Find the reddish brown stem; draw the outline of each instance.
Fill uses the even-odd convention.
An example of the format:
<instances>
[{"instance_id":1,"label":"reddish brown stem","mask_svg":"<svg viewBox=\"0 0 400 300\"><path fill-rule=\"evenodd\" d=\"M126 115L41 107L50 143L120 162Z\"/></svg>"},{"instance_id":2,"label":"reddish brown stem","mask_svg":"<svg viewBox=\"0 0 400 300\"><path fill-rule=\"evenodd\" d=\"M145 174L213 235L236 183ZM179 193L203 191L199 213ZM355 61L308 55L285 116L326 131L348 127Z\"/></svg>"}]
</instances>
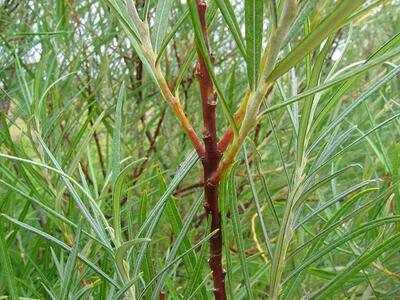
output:
<instances>
[{"instance_id":1,"label":"reddish brown stem","mask_svg":"<svg viewBox=\"0 0 400 300\"><path fill-rule=\"evenodd\" d=\"M196 70L196 74L200 87L204 125L203 135L205 155L201 157L204 171L204 182L205 202L204 206L208 218L211 218L211 231L219 230L210 240L210 255L209 264L213 274L215 300L225 300L226 296L224 279L225 275L222 265L222 244L221 217L218 204L218 200L219 182L211 182L211 177L218 168L220 160L222 155L218 148L218 143L216 124L216 112L217 98L213 88L213 84L201 52L197 48L199 63ZM202 34L209 51L206 21L206 10L207 8L205 0L197 0L196 3L202 27Z\"/></svg>"},{"instance_id":2,"label":"reddish brown stem","mask_svg":"<svg viewBox=\"0 0 400 300\"><path fill-rule=\"evenodd\" d=\"M222 153L225 151L232 140L234 134L232 129L230 127L225 133L219 142L218 147L220 152Z\"/></svg>"},{"instance_id":3,"label":"reddish brown stem","mask_svg":"<svg viewBox=\"0 0 400 300\"><path fill-rule=\"evenodd\" d=\"M218 143L218 148L221 153L224 153L227 148L231 142L233 138L234 134L232 128L228 128ZM236 124L240 124L244 116L247 103L249 94L248 96L247 94L241 105L235 114L234 117Z\"/></svg>"}]
</instances>

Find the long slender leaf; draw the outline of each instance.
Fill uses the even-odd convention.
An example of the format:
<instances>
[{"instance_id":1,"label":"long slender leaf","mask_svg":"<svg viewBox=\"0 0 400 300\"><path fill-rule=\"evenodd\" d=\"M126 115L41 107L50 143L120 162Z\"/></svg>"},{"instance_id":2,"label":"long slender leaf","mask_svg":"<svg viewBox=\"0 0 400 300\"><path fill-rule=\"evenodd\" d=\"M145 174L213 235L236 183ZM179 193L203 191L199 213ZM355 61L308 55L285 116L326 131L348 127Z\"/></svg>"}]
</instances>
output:
<instances>
[{"instance_id":1,"label":"long slender leaf","mask_svg":"<svg viewBox=\"0 0 400 300\"><path fill-rule=\"evenodd\" d=\"M137 237L141 237L144 232L145 234L145 238L151 238L155 229L164 210L166 202L175 189L178 185L184 178L197 161L198 157L195 151L192 151L185 160L169 185L167 189L161 198L154 207L139 230ZM142 261L144 257L148 244L149 243L144 243L136 259L137 260L135 265L134 272L135 276L138 275Z\"/></svg>"},{"instance_id":2,"label":"long slender leaf","mask_svg":"<svg viewBox=\"0 0 400 300\"><path fill-rule=\"evenodd\" d=\"M13 269L11 262L10 255L6 241L5 236L4 220L1 215L0 218L0 259L3 271L6 278L5 277L8 287L10 299L18 299L18 290Z\"/></svg>"},{"instance_id":3,"label":"long slender leaf","mask_svg":"<svg viewBox=\"0 0 400 300\"><path fill-rule=\"evenodd\" d=\"M364 224L358 228L329 243L329 245L322 249L317 253L308 259L298 267L284 280L283 284L304 270L309 266L328 253L342 244L357 237L358 236L367 232L377 227L392 223L399 222L400 218L398 215L393 217L389 217L376 220Z\"/></svg>"},{"instance_id":4,"label":"long slender leaf","mask_svg":"<svg viewBox=\"0 0 400 300\"><path fill-rule=\"evenodd\" d=\"M367 266L388 250L392 249L392 247L396 247L400 241L400 233L394 235L390 238L381 243L377 246L370 250L364 253L344 270L335 277L329 283L319 290L311 295L310 295L309 299L319 299L324 296L328 294L332 295L332 291L338 286L344 283L350 276L355 274Z\"/></svg>"},{"instance_id":5,"label":"long slender leaf","mask_svg":"<svg viewBox=\"0 0 400 300\"><path fill-rule=\"evenodd\" d=\"M308 35L281 61L280 61L266 80L274 81L285 73L309 53L315 49L323 40L342 25L346 18L354 12L365 0L357 0L351 1L341 0L326 18L318 24L314 30Z\"/></svg>"},{"instance_id":6,"label":"long slender leaf","mask_svg":"<svg viewBox=\"0 0 400 300\"><path fill-rule=\"evenodd\" d=\"M11 222L31 232L36 234L53 243L65 250L69 252L73 252L71 247L50 235L42 231L27 224L20 222L17 220L8 216L3 214L2 216L4 217ZM89 267L114 286L119 288L119 285L110 277L102 270L84 256L79 253L78 252L77 257L81 260Z\"/></svg>"},{"instance_id":7,"label":"long slender leaf","mask_svg":"<svg viewBox=\"0 0 400 300\"><path fill-rule=\"evenodd\" d=\"M233 216L233 224L235 239L237 244L240 261L242 272L244 279L245 285L249 299L254 299L253 292L250 282L250 277L248 268L248 264L246 261L246 256L244 248L244 244L240 222L240 219L238 211L238 203L236 194L236 190L234 180L234 176L236 168L237 167L233 167L229 175L228 191L231 199L230 200L232 216Z\"/></svg>"},{"instance_id":8,"label":"long slender leaf","mask_svg":"<svg viewBox=\"0 0 400 300\"><path fill-rule=\"evenodd\" d=\"M247 70L249 85L253 91L256 87L258 78L259 67L261 58L262 38L263 28L264 1L250 0L245 0L245 26L246 36L245 34L246 43Z\"/></svg>"},{"instance_id":9,"label":"long slender leaf","mask_svg":"<svg viewBox=\"0 0 400 300\"><path fill-rule=\"evenodd\" d=\"M79 223L76 235L73 244L72 250L68 258L68 260L65 267L64 274L64 280L62 284L61 299L69 299L69 295L75 269L76 261L79 249L80 243L80 239L82 230L82 226L81 223Z\"/></svg>"},{"instance_id":10,"label":"long slender leaf","mask_svg":"<svg viewBox=\"0 0 400 300\"><path fill-rule=\"evenodd\" d=\"M168 20L172 5L173 1L171 0L159 0L157 3L155 19L155 23L152 32L153 42L154 48L156 53L158 53L160 49L166 33L168 28Z\"/></svg>"},{"instance_id":11,"label":"long slender leaf","mask_svg":"<svg viewBox=\"0 0 400 300\"><path fill-rule=\"evenodd\" d=\"M231 33L242 55L246 60L247 54L244 41L240 29L238 21L235 15L234 10L229 0L216 0L216 2L221 13L224 18L225 21L228 26Z\"/></svg>"}]
</instances>

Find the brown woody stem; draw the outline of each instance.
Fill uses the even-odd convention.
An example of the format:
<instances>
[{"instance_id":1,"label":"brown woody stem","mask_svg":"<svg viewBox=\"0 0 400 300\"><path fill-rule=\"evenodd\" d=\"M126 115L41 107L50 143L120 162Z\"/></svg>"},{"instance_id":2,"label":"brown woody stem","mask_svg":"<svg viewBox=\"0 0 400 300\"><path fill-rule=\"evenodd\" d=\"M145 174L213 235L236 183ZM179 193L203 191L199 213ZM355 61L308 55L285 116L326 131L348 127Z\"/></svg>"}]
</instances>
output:
<instances>
[{"instance_id":1,"label":"brown woody stem","mask_svg":"<svg viewBox=\"0 0 400 300\"><path fill-rule=\"evenodd\" d=\"M208 218L211 218L211 231L219 230L210 240L210 255L209 264L213 274L215 300L226 300L225 283L224 279L225 275L222 265L222 242L221 219L218 200L219 182L212 182L211 179L213 174L218 168L222 155L218 148L218 143L216 123L216 113L217 97L214 91L212 80L208 71L203 57L199 49L197 49L199 63L196 70L197 77L200 87L202 103L203 119L203 127L204 125L203 136L205 154L202 158L204 173L205 210ZM207 8L205 0L197 0L196 2L202 28L203 37L209 52L208 38L206 22L206 10Z\"/></svg>"}]
</instances>

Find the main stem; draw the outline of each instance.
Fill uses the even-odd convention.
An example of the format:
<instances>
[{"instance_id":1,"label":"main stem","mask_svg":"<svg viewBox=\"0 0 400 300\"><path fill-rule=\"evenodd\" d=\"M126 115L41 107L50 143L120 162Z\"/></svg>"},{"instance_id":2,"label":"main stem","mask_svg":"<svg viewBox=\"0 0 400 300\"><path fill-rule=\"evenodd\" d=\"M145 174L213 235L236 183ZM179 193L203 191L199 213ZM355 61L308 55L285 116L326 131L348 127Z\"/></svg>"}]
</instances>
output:
<instances>
[{"instance_id":1,"label":"main stem","mask_svg":"<svg viewBox=\"0 0 400 300\"><path fill-rule=\"evenodd\" d=\"M224 279L225 275L222 265L222 242L221 219L218 194L219 192L219 181L216 182L211 180L219 166L222 154L218 147L218 142L216 124L216 113L217 97L213 88L213 84L201 52L197 49L199 61L196 73L200 87L202 104L203 118L203 126L204 156L201 157L204 171L204 184L205 202L204 206L207 215L207 219L211 218L211 231L217 230L216 234L210 239L210 252L209 265L212 271L214 286L214 295L216 300L225 300L226 296ZM205 1L201 0L197 0L196 2L202 28L203 37L208 48L208 38L206 22L206 11L207 7Z\"/></svg>"},{"instance_id":2,"label":"main stem","mask_svg":"<svg viewBox=\"0 0 400 300\"><path fill-rule=\"evenodd\" d=\"M211 218L211 231L218 230L214 236L210 240L210 251L209 266L213 273L214 291L215 299L220 300L226 300L225 285L225 273L222 266L222 243L221 220L221 215L219 209L218 201L219 183L214 183L210 182L211 175L216 171L220 159L219 157L213 158L210 157L203 160L204 174L205 181L204 188L206 201L204 205L208 219Z\"/></svg>"}]
</instances>

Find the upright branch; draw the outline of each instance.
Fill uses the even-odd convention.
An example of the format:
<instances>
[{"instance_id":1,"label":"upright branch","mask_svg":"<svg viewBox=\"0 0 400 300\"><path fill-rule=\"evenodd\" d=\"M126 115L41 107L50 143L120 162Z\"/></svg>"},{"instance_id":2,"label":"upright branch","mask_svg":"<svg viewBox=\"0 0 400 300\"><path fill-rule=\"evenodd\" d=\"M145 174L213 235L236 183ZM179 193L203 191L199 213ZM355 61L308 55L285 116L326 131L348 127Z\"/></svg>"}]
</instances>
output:
<instances>
[{"instance_id":1,"label":"upright branch","mask_svg":"<svg viewBox=\"0 0 400 300\"><path fill-rule=\"evenodd\" d=\"M217 94L224 100L217 85L215 91L212 79L214 75L212 71L213 58L209 43L206 18L207 5L205 0L194 0L188 1L191 14L198 12L194 20L196 37L199 44L197 48L198 62L196 73L200 88L203 120L203 145L182 109L178 94L173 94L165 79L155 52L152 45L147 17L142 21L137 11L133 0L127 0L128 10L132 19L130 24L120 12L120 7L115 5L114 1L107 0L120 17L121 22L132 37L132 44L137 51L146 68L151 74L165 100L169 103L194 147L202 162L204 173L205 210L207 216L211 221L211 230L217 232L210 240L210 255L209 264L213 274L215 300L225 300L226 296L224 279L225 273L222 267L222 244L221 217L218 205L218 191L221 178L233 163L240 149L249 133L258 123L260 119L259 110L264 99L272 94L273 88L276 80L292 68L316 48L333 32L345 24L348 17L366 0L338 1L334 10L324 18L313 32L303 38L280 62L277 61L299 13L300 0L282 0L279 11L274 9L272 13L274 21L269 33L267 45L263 52L255 85L251 84L240 103L240 107L235 114L233 120L230 114L228 115L231 125L219 141L217 135L216 110L217 100ZM281 226L276 246L271 272L270 299L279 299L281 288L281 279L285 264L285 258L292 233L290 231L296 198L294 194L290 205L286 205L284 218L289 226ZM200 20L201 32L198 28Z\"/></svg>"},{"instance_id":2,"label":"upright branch","mask_svg":"<svg viewBox=\"0 0 400 300\"><path fill-rule=\"evenodd\" d=\"M147 21L142 21L139 16L134 3L133 0L127 0L128 10L132 18L132 20L138 32L137 41L137 46L150 67L156 82L164 99L165 99L173 110L175 114L193 145L199 157L204 156L204 148L201 142L186 115L183 110L178 94L174 95L171 90L161 70L160 64L157 62L157 56L152 46L149 27Z\"/></svg>"},{"instance_id":3,"label":"upright branch","mask_svg":"<svg viewBox=\"0 0 400 300\"><path fill-rule=\"evenodd\" d=\"M238 136L233 136L228 130L221 142L221 148L227 146L232 139L232 144L225 156L219 167L213 176L212 181L215 182L219 181L221 177L232 164L240 148L251 129L255 127L258 122L258 112L263 99L267 96L271 94L274 82L268 79L277 61L278 55L291 25L298 11L298 0L286 0L280 21L277 27L273 28L268 45L265 49L263 55L260 68L260 76L256 88L248 91L243 102L245 102L244 107L240 107L237 113L242 121Z\"/></svg>"},{"instance_id":4,"label":"upright branch","mask_svg":"<svg viewBox=\"0 0 400 300\"><path fill-rule=\"evenodd\" d=\"M218 168L222 153L218 147L218 143L216 123L216 114L217 96L214 90L212 81L205 62L200 50L197 48L198 59L199 61L196 70L196 75L199 83L201 95L203 118L203 137L205 153L201 159L203 166L204 174L205 210L208 218L211 218L211 231L218 230L216 234L210 239L210 255L209 264L213 274L214 288L214 294L216 299L226 299L225 286L224 279L225 273L222 267L222 243L221 218L218 201L219 182L212 182L211 178ZM206 19L206 12L207 6L205 0L196 0L196 5L200 20L203 38L207 47L208 52L212 58L210 51L208 39Z\"/></svg>"}]
</instances>

